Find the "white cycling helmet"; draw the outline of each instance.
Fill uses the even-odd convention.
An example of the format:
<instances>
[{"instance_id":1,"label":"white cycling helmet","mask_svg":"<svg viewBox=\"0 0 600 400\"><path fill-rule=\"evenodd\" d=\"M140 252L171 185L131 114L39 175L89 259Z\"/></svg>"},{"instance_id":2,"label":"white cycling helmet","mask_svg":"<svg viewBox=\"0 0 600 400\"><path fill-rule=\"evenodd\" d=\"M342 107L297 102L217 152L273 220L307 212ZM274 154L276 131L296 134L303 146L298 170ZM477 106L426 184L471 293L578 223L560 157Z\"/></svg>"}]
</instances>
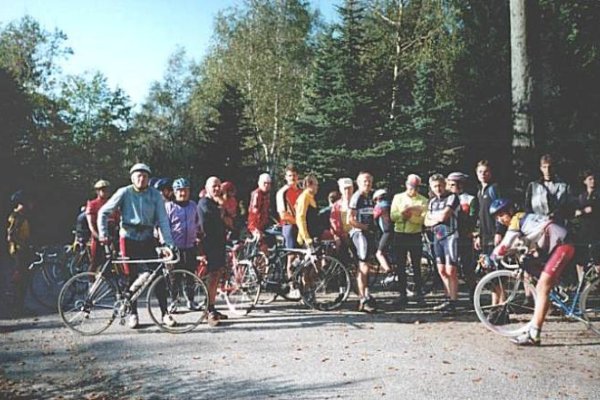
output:
<instances>
[{"instance_id":1,"label":"white cycling helmet","mask_svg":"<svg viewBox=\"0 0 600 400\"><path fill-rule=\"evenodd\" d=\"M373 200L375 200L383 196L387 195L387 190L385 189L379 189L375 191L373 195Z\"/></svg>"},{"instance_id":2,"label":"white cycling helmet","mask_svg":"<svg viewBox=\"0 0 600 400\"><path fill-rule=\"evenodd\" d=\"M130 169L130 175L138 171L147 172L145 173L151 174L151 170L149 166L143 163L135 163Z\"/></svg>"}]
</instances>

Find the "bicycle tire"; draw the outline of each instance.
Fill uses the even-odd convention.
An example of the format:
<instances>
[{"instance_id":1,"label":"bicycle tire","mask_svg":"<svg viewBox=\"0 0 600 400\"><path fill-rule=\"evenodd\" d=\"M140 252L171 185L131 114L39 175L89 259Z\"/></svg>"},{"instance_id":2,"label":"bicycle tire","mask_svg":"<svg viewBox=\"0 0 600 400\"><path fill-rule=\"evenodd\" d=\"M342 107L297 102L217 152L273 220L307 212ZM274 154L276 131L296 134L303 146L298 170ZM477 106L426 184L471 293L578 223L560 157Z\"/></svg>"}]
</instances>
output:
<instances>
[{"instance_id":1,"label":"bicycle tire","mask_svg":"<svg viewBox=\"0 0 600 400\"><path fill-rule=\"evenodd\" d=\"M55 309L60 291L66 280L64 269L58 264L53 262L51 263L45 263L36 267L33 271L30 284L30 288L33 298L41 305L49 309Z\"/></svg>"},{"instance_id":2,"label":"bicycle tire","mask_svg":"<svg viewBox=\"0 0 600 400\"><path fill-rule=\"evenodd\" d=\"M171 333L184 333L192 330L205 320L207 314L208 302L208 291L206 286L202 280L195 274L186 270L178 269L170 271L167 275L161 275L153 281L149 288L147 295L147 309L153 322L163 331ZM165 284L166 288L167 302L167 311L171 316L175 322L175 326L169 326L163 323L162 316L156 293L160 284ZM188 300L197 303L198 309L191 309L187 307Z\"/></svg>"},{"instance_id":3,"label":"bicycle tire","mask_svg":"<svg viewBox=\"0 0 600 400\"><path fill-rule=\"evenodd\" d=\"M59 314L64 324L71 330L85 336L95 335L104 331L111 325L115 318L115 304L118 300L117 291L113 283L104 277L88 272L83 272L70 278L63 286L58 297L58 306Z\"/></svg>"},{"instance_id":4,"label":"bicycle tire","mask_svg":"<svg viewBox=\"0 0 600 400\"><path fill-rule=\"evenodd\" d=\"M474 294L474 308L479 319L487 329L499 335L511 337L517 336L528 329L532 319L536 297L535 287L521 276L520 271L498 270L485 275L476 286ZM505 295L505 300L496 304L494 300L502 290ZM531 293L534 305L526 305L526 292Z\"/></svg>"},{"instance_id":5,"label":"bicycle tire","mask_svg":"<svg viewBox=\"0 0 600 400\"><path fill-rule=\"evenodd\" d=\"M600 278L596 278L585 287L581 295L580 304L580 310L582 311L583 317L586 322L587 327L595 333L595 334L600 335Z\"/></svg>"},{"instance_id":6,"label":"bicycle tire","mask_svg":"<svg viewBox=\"0 0 600 400\"><path fill-rule=\"evenodd\" d=\"M258 273L250 261L246 260L241 260L231 267L228 278L224 285L223 289L226 302L230 311L237 315L243 316L249 314L254 308L258 301L261 291L261 285Z\"/></svg>"},{"instance_id":7,"label":"bicycle tire","mask_svg":"<svg viewBox=\"0 0 600 400\"><path fill-rule=\"evenodd\" d=\"M308 306L316 310L325 311L330 311L339 308L343 302L345 302L349 295L351 286L350 274L345 266L338 260L329 256L322 256L317 259L315 265L305 266L300 273L298 282L303 302Z\"/></svg>"}]
</instances>

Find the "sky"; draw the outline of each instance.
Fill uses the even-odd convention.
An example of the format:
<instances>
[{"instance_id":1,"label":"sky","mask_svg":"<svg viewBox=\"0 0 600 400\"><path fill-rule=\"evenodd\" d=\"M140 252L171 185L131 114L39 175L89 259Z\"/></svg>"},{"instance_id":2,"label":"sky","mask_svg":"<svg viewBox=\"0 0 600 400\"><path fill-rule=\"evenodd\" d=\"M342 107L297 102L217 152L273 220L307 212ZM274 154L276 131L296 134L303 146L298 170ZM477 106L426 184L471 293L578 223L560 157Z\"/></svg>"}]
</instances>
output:
<instances>
[{"instance_id":1,"label":"sky","mask_svg":"<svg viewBox=\"0 0 600 400\"><path fill-rule=\"evenodd\" d=\"M220 10L243 4L243 0L0 0L0 22L3 26L26 15L33 17L46 31L53 31L56 27L68 35L67 44L75 53L62 63L63 72L70 74L99 71L106 76L111 87L119 86L128 94L133 102L138 105L143 102L152 83L161 80L166 69L168 57L181 45L195 61L200 61L207 50L211 38L214 18ZM326 21L334 18L336 0L311 0L312 7L320 10Z\"/></svg>"}]
</instances>

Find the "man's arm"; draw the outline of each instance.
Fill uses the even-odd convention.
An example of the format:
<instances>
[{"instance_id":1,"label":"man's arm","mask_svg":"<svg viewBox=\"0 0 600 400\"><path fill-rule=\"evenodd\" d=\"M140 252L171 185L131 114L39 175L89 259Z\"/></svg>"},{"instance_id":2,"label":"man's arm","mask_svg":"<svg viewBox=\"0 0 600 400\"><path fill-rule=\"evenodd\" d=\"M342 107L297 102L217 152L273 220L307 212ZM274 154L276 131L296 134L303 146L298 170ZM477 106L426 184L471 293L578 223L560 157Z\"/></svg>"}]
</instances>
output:
<instances>
[{"instance_id":1,"label":"man's arm","mask_svg":"<svg viewBox=\"0 0 600 400\"><path fill-rule=\"evenodd\" d=\"M97 221L98 233L98 238L101 240L106 240L108 237L108 220L110 215L117 209L121 207L121 203L126 191L126 188L119 188L111 197L100 209L98 213Z\"/></svg>"}]
</instances>

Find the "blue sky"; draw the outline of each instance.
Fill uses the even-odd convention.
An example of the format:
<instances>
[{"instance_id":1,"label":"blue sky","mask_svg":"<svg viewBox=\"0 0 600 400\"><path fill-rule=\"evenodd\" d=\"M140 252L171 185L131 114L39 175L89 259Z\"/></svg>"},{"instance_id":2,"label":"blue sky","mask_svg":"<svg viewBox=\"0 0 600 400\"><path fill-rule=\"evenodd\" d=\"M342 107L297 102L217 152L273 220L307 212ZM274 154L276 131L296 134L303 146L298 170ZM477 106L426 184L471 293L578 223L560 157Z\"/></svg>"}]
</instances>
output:
<instances>
[{"instance_id":1,"label":"blue sky","mask_svg":"<svg viewBox=\"0 0 600 400\"><path fill-rule=\"evenodd\" d=\"M202 58L210 42L213 18L220 10L244 3L240 0L0 0L0 21L2 25L27 15L33 16L48 31L58 28L68 35L67 45L75 52L62 66L65 73L78 74L88 71L100 71L107 77L112 87L119 86L127 92L134 103L142 103L152 82L162 79L168 57L179 45L185 48L189 56L198 61ZM313 6L321 11L326 20L331 20L335 14L335 5L340 1L310 0Z\"/></svg>"}]
</instances>

